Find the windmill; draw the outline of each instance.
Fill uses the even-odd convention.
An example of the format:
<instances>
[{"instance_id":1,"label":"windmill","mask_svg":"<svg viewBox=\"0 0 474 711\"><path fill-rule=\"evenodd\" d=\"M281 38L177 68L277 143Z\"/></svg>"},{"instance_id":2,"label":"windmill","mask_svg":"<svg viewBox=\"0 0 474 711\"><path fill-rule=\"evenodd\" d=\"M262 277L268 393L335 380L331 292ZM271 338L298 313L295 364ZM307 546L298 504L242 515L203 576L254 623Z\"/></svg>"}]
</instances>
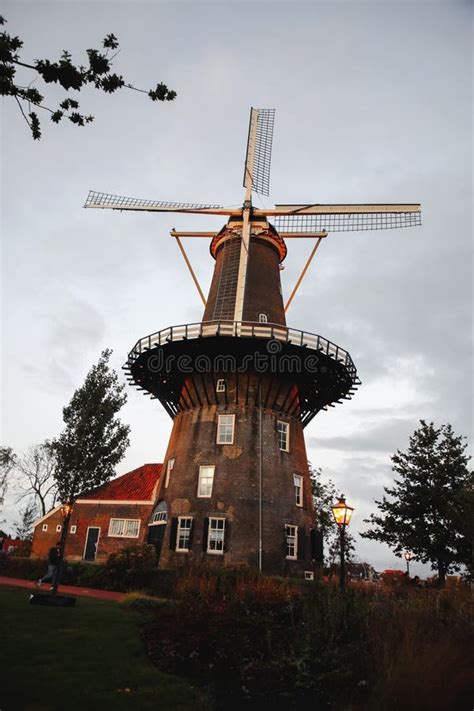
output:
<instances>
[{"instance_id":1,"label":"windmill","mask_svg":"<svg viewBox=\"0 0 474 711\"><path fill-rule=\"evenodd\" d=\"M350 354L324 337L287 327L285 315L321 243L332 231L373 230L420 225L420 204L278 204L267 210L252 206L252 192L268 196L275 110L251 108L243 185L245 189L243 207L153 201L90 191L85 204L89 208L227 216L227 224L218 232L172 231L205 307L202 322L169 327L140 339L130 352L125 367L131 383L160 402L174 421L165 459L165 472L158 489L156 506L148 527L148 541L154 544L162 566L244 564L271 572L312 575L319 554L303 429L318 412L351 397L360 382ZM313 248L285 304L282 295L279 269L287 254L286 240L297 238L314 240ZM180 239L187 237L208 239L215 264L209 293L206 299Z\"/></svg>"}]
</instances>

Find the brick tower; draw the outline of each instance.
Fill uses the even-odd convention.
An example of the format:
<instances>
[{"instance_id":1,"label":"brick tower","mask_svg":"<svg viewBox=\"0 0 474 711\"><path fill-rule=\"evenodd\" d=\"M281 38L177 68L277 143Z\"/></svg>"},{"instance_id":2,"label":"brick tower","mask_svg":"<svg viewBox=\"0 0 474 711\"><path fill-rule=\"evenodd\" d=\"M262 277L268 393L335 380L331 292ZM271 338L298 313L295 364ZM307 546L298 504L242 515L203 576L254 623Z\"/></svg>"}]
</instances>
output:
<instances>
[{"instance_id":1,"label":"brick tower","mask_svg":"<svg viewBox=\"0 0 474 711\"><path fill-rule=\"evenodd\" d=\"M207 301L190 269L205 304L202 322L170 327L139 340L131 351L125 367L133 384L158 399L174 420L155 506L150 522L148 540L155 545L161 567L200 565L247 565L271 573L301 574L314 568L316 527L303 429L319 411L351 397L359 382L350 354L323 337L287 327L285 312L322 239L330 230L396 227L419 223L419 205L281 205L266 211L251 207L251 189L267 194L273 121L273 111L252 109L244 177L245 201L241 209L140 200L90 192L86 207L155 211L169 211L227 215L229 221L219 233L172 233L179 242L179 236L211 236L210 251L216 263ZM282 295L279 269L287 253L286 240L295 237L316 239L315 246L285 307ZM275 227L267 218L275 217Z\"/></svg>"}]
</instances>

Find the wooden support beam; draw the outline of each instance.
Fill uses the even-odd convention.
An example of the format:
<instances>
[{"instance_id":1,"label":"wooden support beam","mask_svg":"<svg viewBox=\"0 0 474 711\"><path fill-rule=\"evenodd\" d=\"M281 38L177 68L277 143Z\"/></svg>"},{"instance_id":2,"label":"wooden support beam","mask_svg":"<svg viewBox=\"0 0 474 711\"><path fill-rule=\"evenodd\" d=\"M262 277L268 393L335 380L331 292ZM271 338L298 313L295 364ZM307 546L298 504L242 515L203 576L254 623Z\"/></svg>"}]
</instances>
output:
<instances>
[{"instance_id":1,"label":"wooden support beam","mask_svg":"<svg viewBox=\"0 0 474 711\"><path fill-rule=\"evenodd\" d=\"M190 262L188 258L185 250L179 237L175 234L173 235L173 230L171 234L175 237L176 241L191 275L200 297L203 303L204 307L206 307L206 300L203 293L197 278L191 266Z\"/></svg>"},{"instance_id":2,"label":"wooden support beam","mask_svg":"<svg viewBox=\"0 0 474 711\"><path fill-rule=\"evenodd\" d=\"M184 237L189 238L187 237L206 238L212 238L218 233L215 231L212 232L208 231L177 231L173 228L170 233L172 237Z\"/></svg>"},{"instance_id":3,"label":"wooden support beam","mask_svg":"<svg viewBox=\"0 0 474 711\"><path fill-rule=\"evenodd\" d=\"M287 312L290 305L306 273L317 250L323 237L319 237L308 258L305 265L285 306L285 313Z\"/></svg>"}]
</instances>

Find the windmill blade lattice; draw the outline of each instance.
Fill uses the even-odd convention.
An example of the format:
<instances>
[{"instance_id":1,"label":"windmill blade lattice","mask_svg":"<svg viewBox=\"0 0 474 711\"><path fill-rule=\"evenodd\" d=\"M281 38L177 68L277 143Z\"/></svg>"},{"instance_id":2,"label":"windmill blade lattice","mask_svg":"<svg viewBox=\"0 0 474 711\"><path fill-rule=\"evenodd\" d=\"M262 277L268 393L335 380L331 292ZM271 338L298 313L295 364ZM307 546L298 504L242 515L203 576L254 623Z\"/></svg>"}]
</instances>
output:
<instances>
[{"instance_id":1,"label":"windmill blade lattice","mask_svg":"<svg viewBox=\"0 0 474 711\"><path fill-rule=\"evenodd\" d=\"M221 209L221 205L207 204L181 203L177 202L158 201L121 196L94 191L90 190L88 194L84 207L89 208L109 208L121 210L145 209L156 210L182 210Z\"/></svg>"},{"instance_id":2,"label":"windmill blade lattice","mask_svg":"<svg viewBox=\"0 0 474 711\"><path fill-rule=\"evenodd\" d=\"M375 230L411 227L421 225L421 212L373 212L367 213L355 212L351 213L319 214L315 215L288 215L276 216L273 221L277 232L298 233L320 231L333 232L354 231Z\"/></svg>"},{"instance_id":3,"label":"windmill blade lattice","mask_svg":"<svg viewBox=\"0 0 474 711\"><path fill-rule=\"evenodd\" d=\"M250 125L252 122L252 116L253 112L257 112L257 125L254 146L250 142L251 124L249 128L249 137L244 174L244 179L243 186L247 187L247 179L250 178L253 190L262 195L268 196L269 192L271 161L273 134L275 109L252 109L251 114Z\"/></svg>"}]
</instances>

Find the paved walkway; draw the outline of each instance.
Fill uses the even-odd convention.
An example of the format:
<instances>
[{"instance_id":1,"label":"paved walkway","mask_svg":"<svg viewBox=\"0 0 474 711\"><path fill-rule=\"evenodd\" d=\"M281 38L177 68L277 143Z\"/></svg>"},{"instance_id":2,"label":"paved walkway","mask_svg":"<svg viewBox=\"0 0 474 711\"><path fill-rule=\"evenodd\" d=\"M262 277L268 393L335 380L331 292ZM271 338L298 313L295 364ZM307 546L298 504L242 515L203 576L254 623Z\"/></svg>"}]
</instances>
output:
<instances>
[{"instance_id":1,"label":"paved walkway","mask_svg":"<svg viewBox=\"0 0 474 711\"><path fill-rule=\"evenodd\" d=\"M65 585L61 585L57 588L59 593L75 595L111 601L119 601L124 597L125 593L86 588ZM51 591L49 583L44 583L41 587L37 586L35 581L12 578L0 576L0 585L6 585L30 589L37 592L41 590L47 592Z\"/></svg>"}]
</instances>

